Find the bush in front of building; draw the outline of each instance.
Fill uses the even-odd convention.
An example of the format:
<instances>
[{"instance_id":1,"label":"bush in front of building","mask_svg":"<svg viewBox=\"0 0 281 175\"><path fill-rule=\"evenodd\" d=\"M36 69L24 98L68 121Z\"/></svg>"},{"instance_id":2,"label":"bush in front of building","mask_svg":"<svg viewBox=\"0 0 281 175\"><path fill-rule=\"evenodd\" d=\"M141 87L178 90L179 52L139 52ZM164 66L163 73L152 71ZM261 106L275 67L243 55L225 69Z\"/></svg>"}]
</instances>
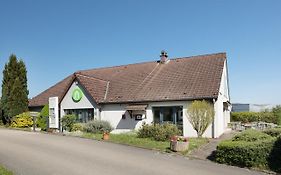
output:
<instances>
[{"instance_id":1,"label":"bush in front of building","mask_svg":"<svg viewBox=\"0 0 281 175\"><path fill-rule=\"evenodd\" d=\"M24 113L17 115L16 116L12 118L11 127L20 128L25 128L32 127L33 124L32 117L29 112L24 112Z\"/></svg>"},{"instance_id":2,"label":"bush in front of building","mask_svg":"<svg viewBox=\"0 0 281 175\"><path fill-rule=\"evenodd\" d=\"M84 125L83 123L74 123L72 127L72 130L73 132L78 131L83 131Z\"/></svg>"},{"instance_id":3,"label":"bush in front of building","mask_svg":"<svg viewBox=\"0 0 281 175\"><path fill-rule=\"evenodd\" d=\"M212 104L204 100L200 101L201 100L194 100L190 106L188 106L187 115L187 117L192 126L197 133L197 136L200 137L204 134L206 130L212 122L213 122L215 113L214 108Z\"/></svg>"},{"instance_id":4,"label":"bush in front of building","mask_svg":"<svg viewBox=\"0 0 281 175\"><path fill-rule=\"evenodd\" d=\"M108 132L108 133L112 131L113 129L113 128L109 122L108 121L100 120L93 120L89 122L84 124L83 129L83 131L91 133L101 133Z\"/></svg>"},{"instance_id":5,"label":"bush in front of building","mask_svg":"<svg viewBox=\"0 0 281 175\"><path fill-rule=\"evenodd\" d=\"M144 123L140 129L138 130L137 135L140 138L151 138L157 141L168 141L173 136L178 135L181 133L180 131L175 124L167 123L161 124L157 124L149 125Z\"/></svg>"},{"instance_id":6,"label":"bush in front of building","mask_svg":"<svg viewBox=\"0 0 281 175\"><path fill-rule=\"evenodd\" d=\"M278 122L278 117L272 112L264 111L266 112L232 112L231 115L231 121L236 122L248 123L251 122L258 122L260 121L269 123L273 123L277 124Z\"/></svg>"},{"instance_id":7,"label":"bush in front of building","mask_svg":"<svg viewBox=\"0 0 281 175\"><path fill-rule=\"evenodd\" d=\"M39 128L41 128L41 130L46 131L47 129L47 123L49 115L49 106L47 103L42 109L38 117L37 118L36 123Z\"/></svg>"},{"instance_id":8,"label":"bush in front of building","mask_svg":"<svg viewBox=\"0 0 281 175\"><path fill-rule=\"evenodd\" d=\"M66 115L62 117L62 125L63 129L68 131L71 132L72 132L73 126L76 120L76 116L74 115Z\"/></svg>"}]
</instances>

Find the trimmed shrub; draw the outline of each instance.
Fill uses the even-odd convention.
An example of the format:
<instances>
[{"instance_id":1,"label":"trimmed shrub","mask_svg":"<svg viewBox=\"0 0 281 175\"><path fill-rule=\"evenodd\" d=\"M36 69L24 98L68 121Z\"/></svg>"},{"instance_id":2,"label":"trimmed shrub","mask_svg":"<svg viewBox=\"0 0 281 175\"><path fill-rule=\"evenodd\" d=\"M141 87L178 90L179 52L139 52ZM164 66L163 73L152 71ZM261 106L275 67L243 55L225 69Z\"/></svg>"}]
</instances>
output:
<instances>
[{"instance_id":1,"label":"trimmed shrub","mask_svg":"<svg viewBox=\"0 0 281 175\"><path fill-rule=\"evenodd\" d=\"M37 126L41 128L41 130L46 131L47 129L47 123L49 115L49 106L47 103L42 109L39 116L37 118L36 122Z\"/></svg>"},{"instance_id":2,"label":"trimmed shrub","mask_svg":"<svg viewBox=\"0 0 281 175\"><path fill-rule=\"evenodd\" d=\"M143 138L151 138L157 141L168 141L173 136L178 135L180 134L180 130L178 129L176 125L168 123L163 123L165 124L152 124L154 125L143 124L142 127L138 130L137 135L138 137Z\"/></svg>"},{"instance_id":3,"label":"trimmed shrub","mask_svg":"<svg viewBox=\"0 0 281 175\"><path fill-rule=\"evenodd\" d=\"M270 129L264 130L263 132L273 137L277 137L281 135L281 128L272 128Z\"/></svg>"},{"instance_id":4,"label":"trimmed shrub","mask_svg":"<svg viewBox=\"0 0 281 175\"><path fill-rule=\"evenodd\" d=\"M262 132L253 130L247 130L237 135L231 140L227 140L223 141L217 146L217 150L215 156L216 162L243 167L254 167L266 169L270 168L272 170L277 172L281 172L281 135L277 136L280 131L280 128L276 129L270 129Z\"/></svg>"},{"instance_id":5,"label":"trimmed shrub","mask_svg":"<svg viewBox=\"0 0 281 175\"><path fill-rule=\"evenodd\" d=\"M278 122L278 117L276 116L271 112L232 112L231 115L231 121L239 121L243 123L256 122L261 121L269 123L273 123L277 124Z\"/></svg>"},{"instance_id":6,"label":"trimmed shrub","mask_svg":"<svg viewBox=\"0 0 281 175\"><path fill-rule=\"evenodd\" d=\"M72 127L72 131L83 131L83 124L81 123L74 123Z\"/></svg>"},{"instance_id":7,"label":"trimmed shrub","mask_svg":"<svg viewBox=\"0 0 281 175\"><path fill-rule=\"evenodd\" d=\"M65 115L62 119L62 125L63 129L67 130L67 131L71 132L73 128L73 126L76 120L76 116L74 115Z\"/></svg>"},{"instance_id":8,"label":"trimmed shrub","mask_svg":"<svg viewBox=\"0 0 281 175\"><path fill-rule=\"evenodd\" d=\"M241 133L240 133L236 135L232 138L232 141L243 141L252 142L262 140L270 139L273 138L269 135L260 131L252 129L248 129L250 130L246 130Z\"/></svg>"},{"instance_id":9,"label":"trimmed shrub","mask_svg":"<svg viewBox=\"0 0 281 175\"><path fill-rule=\"evenodd\" d=\"M93 120L89 122L84 125L83 129L85 132L96 133L111 132L113 129L111 125L108 121L98 120Z\"/></svg>"},{"instance_id":10,"label":"trimmed shrub","mask_svg":"<svg viewBox=\"0 0 281 175\"><path fill-rule=\"evenodd\" d=\"M269 138L271 139L266 139L253 142L245 141L232 141L230 140L221 142L217 147L216 156L216 161L220 163L226 163L224 164L234 165L242 167L255 167L264 168L268 167L268 159L272 150L274 143L276 139L274 138Z\"/></svg>"},{"instance_id":11,"label":"trimmed shrub","mask_svg":"<svg viewBox=\"0 0 281 175\"><path fill-rule=\"evenodd\" d=\"M29 112L25 112L25 113L20 114L12 118L11 128L12 127L21 128L25 128L32 127L33 123L32 118Z\"/></svg>"}]
</instances>

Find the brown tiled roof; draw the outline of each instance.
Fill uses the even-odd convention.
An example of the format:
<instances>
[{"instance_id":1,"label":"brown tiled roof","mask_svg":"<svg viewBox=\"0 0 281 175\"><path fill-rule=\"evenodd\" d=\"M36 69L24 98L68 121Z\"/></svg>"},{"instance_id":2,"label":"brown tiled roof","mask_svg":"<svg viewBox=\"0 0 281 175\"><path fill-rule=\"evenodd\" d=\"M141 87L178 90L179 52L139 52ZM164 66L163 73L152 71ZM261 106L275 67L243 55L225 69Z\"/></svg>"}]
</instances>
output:
<instances>
[{"instance_id":1,"label":"brown tiled roof","mask_svg":"<svg viewBox=\"0 0 281 175\"><path fill-rule=\"evenodd\" d=\"M76 72L74 75L70 76L59 83L30 100L30 106L39 106L46 103L48 101L48 97L57 95L61 98L70 85L69 81L73 76L77 78L79 82L83 85L97 103L123 103L134 102L157 101L180 100L186 100L212 98L217 98L219 90L224 63L226 59L226 53L218 53L216 54L203 55L197 56L171 59L168 63L164 64L157 62L150 62L133 64L113 67L87 70Z\"/></svg>"},{"instance_id":2,"label":"brown tiled roof","mask_svg":"<svg viewBox=\"0 0 281 175\"><path fill-rule=\"evenodd\" d=\"M106 91L107 87L108 81L106 81L92 77L85 76L78 73L75 74L75 75L80 84L83 86L96 102L100 102L104 100L105 98Z\"/></svg>"},{"instance_id":3,"label":"brown tiled roof","mask_svg":"<svg viewBox=\"0 0 281 175\"><path fill-rule=\"evenodd\" d=\"M60 100L64 94L67 90L69 86L72 82L74 78L74 75L71 75L56 84L48 89L44 91L35 97L29 100L29 106L43 106L46 104L48 104L49 97L59 97Z\"/></svg>"}]
</instances>

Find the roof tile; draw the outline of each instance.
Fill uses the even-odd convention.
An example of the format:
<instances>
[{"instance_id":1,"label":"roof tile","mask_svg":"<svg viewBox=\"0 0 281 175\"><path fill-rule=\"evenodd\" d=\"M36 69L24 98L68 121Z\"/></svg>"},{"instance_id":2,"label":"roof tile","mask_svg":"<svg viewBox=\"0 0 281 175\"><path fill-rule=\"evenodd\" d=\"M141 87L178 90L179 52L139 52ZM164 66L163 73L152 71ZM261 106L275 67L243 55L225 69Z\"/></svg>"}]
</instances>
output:
<instances>
[{"instance_id":1,"label":"roof tile","mask_svg":"<svg viewBox=\"0 0 281 175\"><path fill-rule=\"evenodd\" d=\"M226 53L219 53L217 54L212 54L181 58L171 59L168 63L164 64L157 62L150 62L103 68L80 71L73 75L68 77L52 87L30 100L30 106L38 106L46 104L49 96L58 96L61 98L70 85L69 82L76 77L92 96L97 103L122 103L131 102L154 101L179 100L186 100L208 98L217 98L223 69L226 58Z\"/></svg>"}]
</instances>

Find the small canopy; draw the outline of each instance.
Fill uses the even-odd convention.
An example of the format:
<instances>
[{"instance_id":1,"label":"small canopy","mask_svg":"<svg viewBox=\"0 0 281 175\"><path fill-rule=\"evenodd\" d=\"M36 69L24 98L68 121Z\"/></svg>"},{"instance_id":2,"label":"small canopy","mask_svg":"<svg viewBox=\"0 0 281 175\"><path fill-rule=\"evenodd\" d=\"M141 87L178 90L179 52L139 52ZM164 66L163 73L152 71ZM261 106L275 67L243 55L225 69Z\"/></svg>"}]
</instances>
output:
<instances>
[{"instance_id":1,"label":"small canopy","mask_svg":"<svg viewBox=\"0 0 281 175\"><path fill-rule=\"evenodd\" d=\"M142 104L140 105L129 105L125 107L126 110L133 111L145 111L147 106L149 105L146 104Z\"/></svg>"}]
</instances>

